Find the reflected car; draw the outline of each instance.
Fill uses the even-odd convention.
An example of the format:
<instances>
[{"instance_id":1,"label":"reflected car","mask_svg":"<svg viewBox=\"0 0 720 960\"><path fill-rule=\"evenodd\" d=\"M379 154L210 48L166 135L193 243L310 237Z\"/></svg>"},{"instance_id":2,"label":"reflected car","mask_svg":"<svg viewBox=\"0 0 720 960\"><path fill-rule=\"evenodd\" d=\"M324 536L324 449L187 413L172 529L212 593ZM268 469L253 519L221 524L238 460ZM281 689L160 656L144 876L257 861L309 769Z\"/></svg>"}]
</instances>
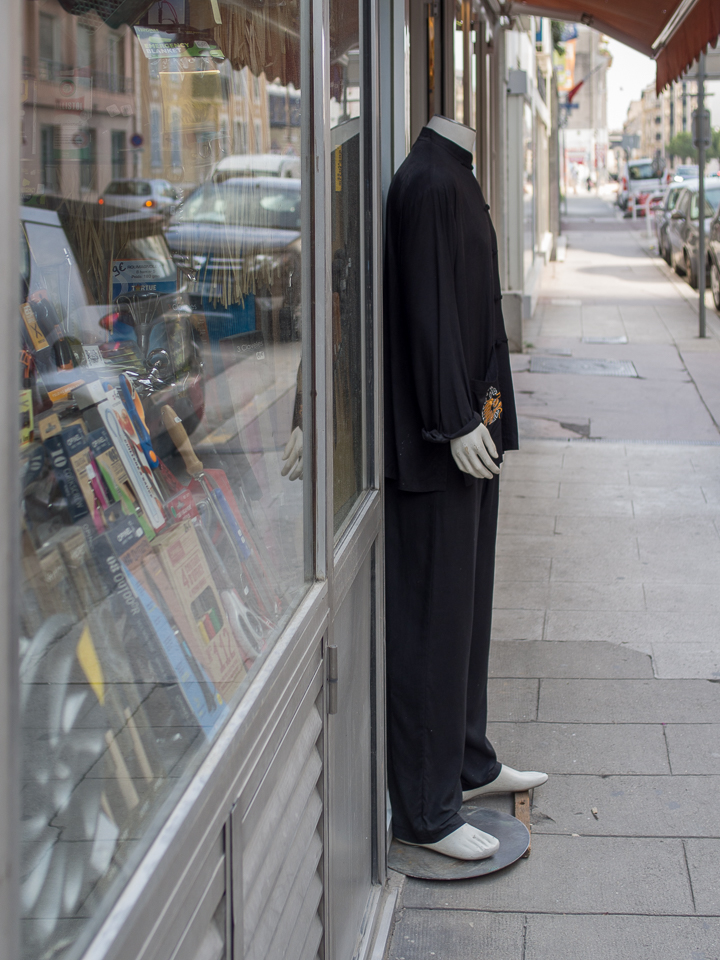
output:
<instances>
[{"instance_id":1,"label":"reflected car","mask_svg":"<svg viewBox=\"0 0 720 960\"><path fill-rule=\"evenodd\" d=\"M712 293L714 304L716 309L720 314L720 205L711 222L707 240L709 268L710 276L709 283Z\"/></svg>"},{"instance_id":2,"label":"reflected car","mask_svg":"<svg viewBox=\"0 0 720 960\"><path fill-rule=\"evenodd\" d=\"M297 340L300 332L301 194L299 178L243 177L205 184L188 197L168 226L165 236L176 262L187 276L189 300L192 309L204 315L214 366L221 362L220 352L227 346L253 340L253 331L259 336L252 342Z\"/></svg>"},{"instance_id":3,"label":"reflected car","mask_svg":"<svg viewBox=\"0 0 720 960\"><path fill-rule=\"evenodd\" d=\"M699 175L699 167L696 165L679 165L672 173L670 176L671 181L678 183L681 183L685 181L697 179Z\"/></svg>"},{"instance_id":4,"label":"reflected car","mask_svg":"<svg viewBox=\"0 0 720 960\"><path fill-rule=\"evenodd\" d=\"M62 201L55 210L23 205L20 210L21 304L30 308L22 333L29 378L36 397L39 390L51 400L62 397L76 381L113 380L125 371L133 378L142 397L148 428L161 456L172 449L161 419L161 406L171 404L181 418L190 434L197 426L204 412L204 373L198 333L182 280L163 237L164 218L154 214L131 213L87 203ZM34 319L44 336L34 342L26 323Z\"/></svg>"},{"instance_id":5,"label":"reflected car","mask_svg":"<svg viewBox=\"0 0 720 960\"><path fill-rule=\"evenodd\" d=\"M214 167L211 177L212 181L219 183L231 179L242 177L276 177L296 179L300 177L300 158L292 154L236 154L222 158Z\"/></svg>"},{"instance_id":6,"label":"reflected car","mask_svg":"<svg viewBox=\"0 0 720 960\"><path fill-rule=\"evenodd\" d=\"M655 224L659 255L671 266L671 250L667 234L669 224L672 213L675 208L683 187L679 185L671 185L666 192L663 204L656 212L655 219Z\"/></svg>"},{"instance_id":7,"label":"reflected car","mask_svg":"<svg viewBox=\"0 0 720 960\"><path fill-rule=\"evenodd\" d=\"M181 193L168 181L161 179L142 179L124 178L111 181L100 196L98 202L101 206L107 204L118 209L142 211L150 211L167 215L174 213L181 199Z\"/></svg>"},{"instance_id":8,"label":"reflected car","mask_svg":"<svg viewBox=\"0 0 720 960\"><path fill-rule=\"evenodd\" d=\"M698 284L699 202L699 181L687 181L682 189L668 223L667 234L670 249L671 263L677 273L684 275L691 287L696 288ZM709 236L711 220L720 205L720 181L716 178L705 178L705 234ZM707 258L705 268L708 264Z\"/></svg>"}]
</instances>

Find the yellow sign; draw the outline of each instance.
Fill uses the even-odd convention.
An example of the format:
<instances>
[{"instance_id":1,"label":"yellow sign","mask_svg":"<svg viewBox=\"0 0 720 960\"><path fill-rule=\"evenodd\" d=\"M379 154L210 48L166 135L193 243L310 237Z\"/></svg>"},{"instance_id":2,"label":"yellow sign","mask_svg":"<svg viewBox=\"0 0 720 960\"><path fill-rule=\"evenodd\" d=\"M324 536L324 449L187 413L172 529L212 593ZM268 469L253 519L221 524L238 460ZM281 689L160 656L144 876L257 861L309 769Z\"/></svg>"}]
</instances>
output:
<instances>
[{"instance_id":1,"label":"yellow sign","mask_svg":"<svg viewBox=\"0 0 720 960\"><path fill-rule=\"evenodd\" d=\"M22 317L29 335L36 351L47 349L49 345L42 330L37 322L31 307L28 303L23 303L20 308Z\"/></svg>"},{"instance_id":2,"label":"yellow sign","mask_svg":"<svg viewBox=\"0 0 720 960\"><path fill-rule=\"evenodd\" d=\"M76 646L76 652L81 666L100 704L104 704L104 676L89 629L86 625Z\"/></svg>"},{"instance_id":3,"label":"yellow sign","mask_svg":"<svg viewBox=\"0 0 720 960\"><path fill-rule=\"evenodd\" d=\"M334 152L334 172L335 192L342 192L342 147L338 146Z\"/></svg>"}]
</instances>

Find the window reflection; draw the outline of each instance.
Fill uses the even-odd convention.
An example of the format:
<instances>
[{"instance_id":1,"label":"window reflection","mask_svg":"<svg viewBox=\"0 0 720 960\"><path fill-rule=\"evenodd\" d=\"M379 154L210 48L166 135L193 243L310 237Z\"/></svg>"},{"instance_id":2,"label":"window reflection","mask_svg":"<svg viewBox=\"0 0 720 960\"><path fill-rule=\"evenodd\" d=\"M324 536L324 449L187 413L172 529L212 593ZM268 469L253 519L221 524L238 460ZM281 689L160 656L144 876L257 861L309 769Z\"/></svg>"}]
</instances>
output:
<instances>
[{"instance_id":1,"label":"window reflection","mask_svg":"<svg viewBox=\"0 0 720 960\"><path fill-rule=\"evenodd\" d=\"M334 526L337 534L363 490L363 401L364 393L362 325L363 227L361 215L361 117L359 25L359 6L357 0L332 0L330 10L331 42L330 90L331 144L332 304L333 357L333 414Z\"/></svg>"},{"instance_id":2,"label":"window reflection","mask_svg":"<svg viewBox=\"0 0 720 960\"><path fill-rule=\"evenodd\" d=\"M19 290L22 498L21 690L23 733L22 903L25 957L70 957L93 932L257 670L304 591L301 347L303 324L301 271L300 84L299 1L266 7L190 0L135 3L133 20L115 0L28 0L26 5Z\"/></svg>"}]
</instances>

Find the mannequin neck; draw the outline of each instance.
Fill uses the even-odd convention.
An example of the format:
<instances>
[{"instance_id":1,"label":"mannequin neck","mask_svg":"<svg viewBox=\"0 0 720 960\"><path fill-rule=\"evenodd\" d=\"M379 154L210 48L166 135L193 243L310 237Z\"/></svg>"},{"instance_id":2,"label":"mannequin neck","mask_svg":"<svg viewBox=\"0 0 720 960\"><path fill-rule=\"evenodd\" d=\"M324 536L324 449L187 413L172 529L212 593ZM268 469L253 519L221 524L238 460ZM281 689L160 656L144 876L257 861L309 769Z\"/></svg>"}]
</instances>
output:
<instances>
[{"instance_id":1,"label":"mannequin neck","mask_svg":"<svg viewBox=\"0 0 720 960\"><path fill-rule=\"evenodd\" d=\"M451 119L438 115L434 115L426 126L430 129L468 151L472 152L475 139L475 131L471 128Z\"/></svg>"}]
</instances>

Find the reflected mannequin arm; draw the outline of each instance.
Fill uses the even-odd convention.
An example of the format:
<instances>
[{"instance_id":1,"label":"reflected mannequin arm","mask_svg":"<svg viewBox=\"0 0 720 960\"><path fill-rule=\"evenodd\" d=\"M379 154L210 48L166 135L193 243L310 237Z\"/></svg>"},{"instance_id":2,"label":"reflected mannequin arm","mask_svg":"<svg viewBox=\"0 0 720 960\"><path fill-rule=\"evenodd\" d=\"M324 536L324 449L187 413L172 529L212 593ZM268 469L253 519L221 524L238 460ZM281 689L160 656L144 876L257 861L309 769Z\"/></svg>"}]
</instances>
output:
<instances>
[{"instance_id":1,"label":"reflected mannequin arm","mask_svg":"<svg viewBox=\"0 0 720 960\"><path fill-rule=\"evenodd\" d=\"M303 473L303 433L301 427L297 426L292 431L290 437L282 455L282 459L286 461L281 471L281 476L289 476L290 480L302 479Z\"/></svg>"},{"instance_id":2,"label":"reflected mannequin arm","mask_svg":"<svg viewBox=\"0 0 720 960\"><path fill-rule=\"evenodd\" d=\"M483 424L479 424L473 431L460 437L450 440L452 455L459 469L479 479L490 479L495 475L499 475L502 466L495 464L493 458L498 458L498 452L487 427Z\"/></svg>"}]
</instances>

